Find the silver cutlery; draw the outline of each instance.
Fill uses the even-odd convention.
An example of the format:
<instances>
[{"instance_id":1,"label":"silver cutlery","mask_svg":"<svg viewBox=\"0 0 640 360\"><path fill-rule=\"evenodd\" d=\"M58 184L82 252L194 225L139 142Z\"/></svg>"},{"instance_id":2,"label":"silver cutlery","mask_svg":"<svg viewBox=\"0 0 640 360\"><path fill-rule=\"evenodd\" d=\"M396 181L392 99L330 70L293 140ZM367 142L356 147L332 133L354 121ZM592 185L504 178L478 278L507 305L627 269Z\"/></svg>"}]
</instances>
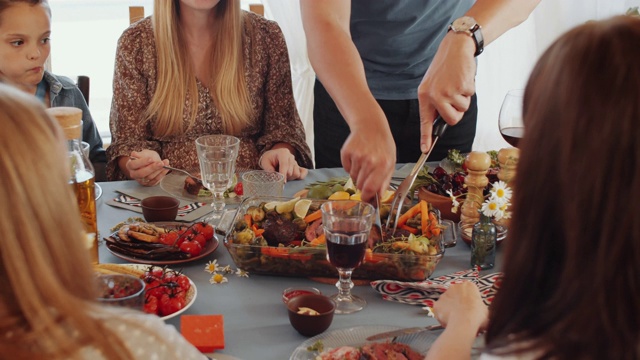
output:
<instances>
[{"instance_id":1,"label":"silver cutlery","mask_svg":"<svg viewBox=\"0 0 640 360\"><path fill-rule=\"evenodd\" d=\"M393 199L389 215L383 232L390 227L392 218L394 218L392 231L388 233L394 234L396 230L398 220L401 214L402 207L407 196L417 176L417 175L424 165L427 159L433 150L438 140L443 134L448 126L439 115L434 122L432 136L433 138L431 146L428 152L422 154L412 169L409 175L400 183Z\"/></svg>"},{"instance_id":2,"label":"silver cutlery","mask_svg":"<svg viewBox=\"0 0 640 360\"><path fill-rule=\"evenodd\" d=\"M194 179L200 183L202 183L202 181L200 177L196 176L185 170L176 168L169 166L166 165L162 167L167 170L176 171L182 173ZM133 160L138 160L138 158L131 156L130 155L130 159Z\"/></svg>"},{"instance_id":3,"label":"silver cutlery","mask_svg":"<svg viewBox=\"0 0 640 360\"><path fill-rule=\"evenodd\" d=\"M372 341L390 338L393 338L401 336L427 331L432 331L439 330L443 329L443 326L439 324L434 325L423 327L414 327L395 330L381 333L370 336L365 339L368 341Z\"/></svg>"}]
</instances>

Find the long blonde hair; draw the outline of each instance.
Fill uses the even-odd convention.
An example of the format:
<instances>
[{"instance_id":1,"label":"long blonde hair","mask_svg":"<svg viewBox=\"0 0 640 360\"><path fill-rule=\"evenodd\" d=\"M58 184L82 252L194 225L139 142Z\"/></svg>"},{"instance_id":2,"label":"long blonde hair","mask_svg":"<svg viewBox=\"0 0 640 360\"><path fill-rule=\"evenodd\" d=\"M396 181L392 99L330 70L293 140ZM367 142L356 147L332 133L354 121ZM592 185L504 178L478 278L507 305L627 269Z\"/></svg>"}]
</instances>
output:
<instances>
[{"instance_id":1,"label":"long blonde hair","mask_svg":"<svg viewBox=\"0 0 640 360\"><path fill-rule=\"evenodd\" d=\"M33 97L5 84L0 83L0 119L3 129L0 133L0 205L3 215L0 219L0 277L3 281L0 291L0 356L9 355L11 359L66 359L80 356L78 351L88 345L102 352L106 359L127 359L131 356L118 337L88 314L96 310L94 277L80 222L80 215L70 186L68 168L64 165L67 160L61 130L46 114L43 106Z\"/></svg>"},{"instance_id":2,"label":"long blonde hair","mask_svg":"<svg viewBox=\"0 0 640 360\"><path fill-rule=\"evenodd\" d=\"M161 137L184 134L195 122L198 108L198 94L195 70L188 55L183 32L179 19L179 0L155 0L152 18L157 55L157 80L155 92L145 114L147 120L154 120L153 130L155 135ZM225 133L236 135L251 122L253 110L246 82L243 49L243 15L239 0L221 0L214 10L216 18L215 26L211 30L213 34L213 43L209 50L211 61L211 78L205 86L209 88L213 101L222 120L222 128ZM185 106L188 113L186 125L183 121Z\"/></svg>"}]
</instances>

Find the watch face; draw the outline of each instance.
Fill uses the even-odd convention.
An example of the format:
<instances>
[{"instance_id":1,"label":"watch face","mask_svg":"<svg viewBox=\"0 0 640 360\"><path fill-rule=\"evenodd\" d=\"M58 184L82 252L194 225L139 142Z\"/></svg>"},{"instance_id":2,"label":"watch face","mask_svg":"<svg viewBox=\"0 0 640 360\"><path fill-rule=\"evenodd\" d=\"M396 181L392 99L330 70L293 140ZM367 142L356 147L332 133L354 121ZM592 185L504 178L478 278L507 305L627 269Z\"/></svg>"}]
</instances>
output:
<instances>
[{"instance_id":1,"label":"watch face","mask_svg":"<svg viewBox=\"0 0 640 360\"><path fill-rule=\"evenodd\" d=\"M453 21L452 26L453 30L457 32L460 32L469 31L476 25L476 21L472 18L467 16L463 16Z\"/></svg>"}]
</instances>

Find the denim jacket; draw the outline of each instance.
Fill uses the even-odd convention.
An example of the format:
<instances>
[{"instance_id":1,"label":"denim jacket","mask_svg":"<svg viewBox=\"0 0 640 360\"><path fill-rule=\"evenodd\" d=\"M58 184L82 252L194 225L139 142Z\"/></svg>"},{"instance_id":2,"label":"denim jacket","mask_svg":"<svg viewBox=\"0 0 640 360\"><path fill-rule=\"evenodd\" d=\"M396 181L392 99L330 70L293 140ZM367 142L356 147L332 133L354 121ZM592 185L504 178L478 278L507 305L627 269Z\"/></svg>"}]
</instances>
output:
<instances>
[{"instance_id":1,"label":"denim jacket","mask_svg":"<svg viewBox=\"0 0 640 360\"><path fill-rule=\"evenodd\" d=\"M64 106L75 107L81 109L83 113L83 127L82 140L90 144L90 151L89 158L92 163L106 163L106 153L100 136L96 126L93 120L85 100L82 94L73 81L67 77L54 75L45 70L43 80L48 84L50 99L49 107L59 107Z\"/></svg>"}]
</instances>

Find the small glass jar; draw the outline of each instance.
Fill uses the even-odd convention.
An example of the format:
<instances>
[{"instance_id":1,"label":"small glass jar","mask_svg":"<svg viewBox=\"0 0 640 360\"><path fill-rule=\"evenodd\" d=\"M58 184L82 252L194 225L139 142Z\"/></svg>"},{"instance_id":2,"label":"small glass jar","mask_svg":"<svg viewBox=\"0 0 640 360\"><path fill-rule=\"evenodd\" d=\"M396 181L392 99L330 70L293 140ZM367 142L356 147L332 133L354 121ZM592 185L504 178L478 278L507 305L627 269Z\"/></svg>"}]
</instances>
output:
<instances>
[{"instance_id":1,"label":"small glass jar","mask_svg":"<svg viewBox=\"0 0 640 360\"><path fill-rule=\"evenodd\" d=\"M480 221L475 224L473 228L471 242L471 267L473 268L477 266L482 270L490 269L494 267L495 263L495 257L497 241L497 232L496 225L492 222L490 217L482 214L480 216Z\"/></svg>"}]
</instances>

